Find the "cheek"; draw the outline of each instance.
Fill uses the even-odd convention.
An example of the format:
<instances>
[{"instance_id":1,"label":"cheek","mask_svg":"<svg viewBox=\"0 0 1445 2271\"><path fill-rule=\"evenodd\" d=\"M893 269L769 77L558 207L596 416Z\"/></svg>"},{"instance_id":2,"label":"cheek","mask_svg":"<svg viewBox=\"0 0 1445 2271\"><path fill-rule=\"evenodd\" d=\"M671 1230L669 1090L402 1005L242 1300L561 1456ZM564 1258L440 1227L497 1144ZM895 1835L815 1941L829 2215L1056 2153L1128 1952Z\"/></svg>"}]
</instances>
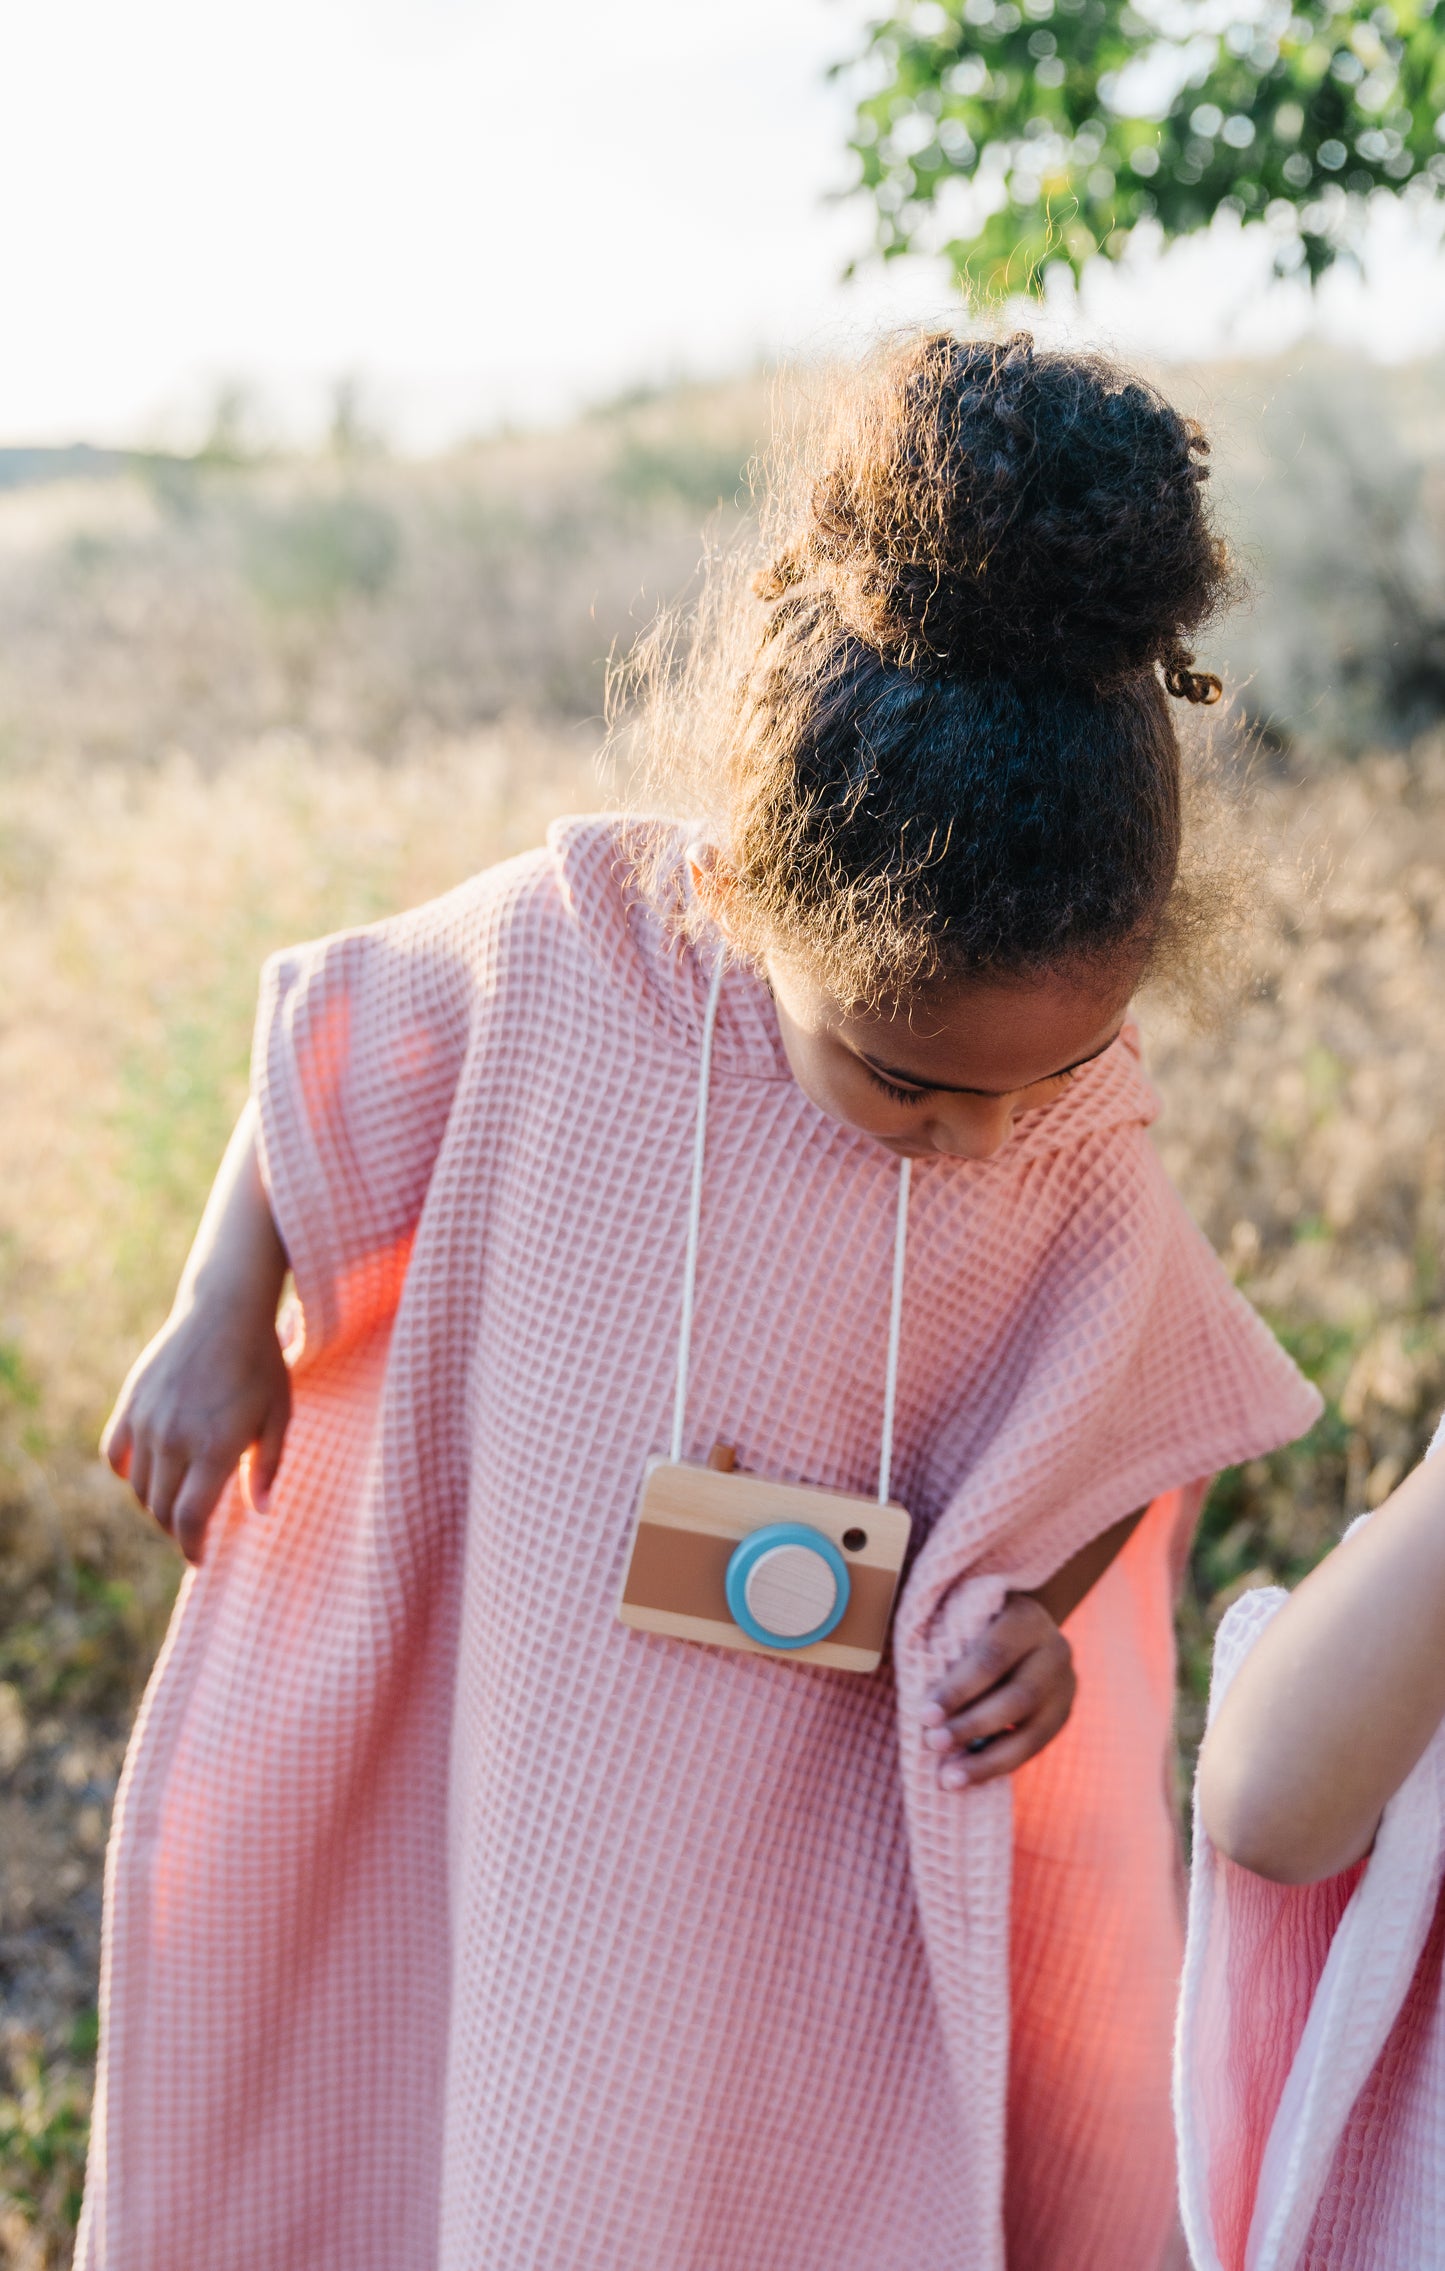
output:
<instances>
[{"instance_id":1,"label":"cheek","mask_svg":"<svg viewBox=\"0 0 1445 2271\"><path fill-rule=\"evenodd\" d=\"M821 1111L867 1134L889 1136L905 1134L920 1114L900 1106L879 1091L848 1054L815 1037L798 1035L789 1040L787 1052L800 1088Z\"/></svg>"},{"instance_id":2,"label":"cheek","mask_svg":"<svg viewBox=\"0 0 1445 2271\"><path fill-rule=\"evenodd\" d=\"M864 1132L892 1137L905 1134L920 1122L922 1116L919 1110L901 1106L875 1089L866 1077L842 1070L835 1077L833 1092L833 1107L839 1116Z\"/></svg>"},{"instance_id":3,"label":"cheek","mask_svg":"<svg viewBox=\"0 0 1445 2271\"><path fill-rule=\"evenodd\" d=\"M814 1097L835 1113L858 1125L872 1128L880 1106L886 1119L889 1101L877 1093L868 1081L832 1051L819 1051L812 1068L812 1084Z\"/></svg>"},{"instance_id":4,"label":"cheek","mask_svg":"<svg viewBox=\"0 0 1445 2271\"><path fill-rule=\"evenodd\" d=\"M1015 1119L1027 1113L1047 1108L1061 1100L1072 1084L1068 1077L1040 1082L1033 1087L1023 1091L1013 1100L1012 1109Z\"/></svg>"},{"instance_id":5,"label":"cheek","mask_svg":"<svg viewBox=\"0 0 1445 2271\"><path fill-rule=\"evenodd\" d=\"M835 1070L833 1091L826 1107L836 1118L860 1132L882 1140L908 1142L924 1140L935 1115L927 1100L914 1104L901 1103L879 1090L867 1075L848 1065Z\"/></svg>"}]
</instances>

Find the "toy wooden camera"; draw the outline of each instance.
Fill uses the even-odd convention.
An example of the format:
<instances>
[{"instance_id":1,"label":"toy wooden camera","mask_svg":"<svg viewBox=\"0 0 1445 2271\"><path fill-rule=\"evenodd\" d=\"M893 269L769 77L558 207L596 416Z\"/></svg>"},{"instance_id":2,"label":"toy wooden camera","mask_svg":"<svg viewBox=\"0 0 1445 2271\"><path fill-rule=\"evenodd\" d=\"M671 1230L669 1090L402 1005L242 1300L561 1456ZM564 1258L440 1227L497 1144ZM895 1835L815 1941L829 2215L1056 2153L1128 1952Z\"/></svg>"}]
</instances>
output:
<instances>
[{"instance_id":1,"label":"toy wooden camera","mask_svg":"<svg viewBox=\"0 0 1445 2271\"><path fill-rule=\"evenodd\" d=\"M910 1517L902 1506L735 1472L731 1448L718 1444L706 1466L660 1459L648 1463L618 1612L622 1623L639 1630L864 1674L877 1670L885 1649L896 1589L910 1534Z\"/></svg>"}]
</instances>

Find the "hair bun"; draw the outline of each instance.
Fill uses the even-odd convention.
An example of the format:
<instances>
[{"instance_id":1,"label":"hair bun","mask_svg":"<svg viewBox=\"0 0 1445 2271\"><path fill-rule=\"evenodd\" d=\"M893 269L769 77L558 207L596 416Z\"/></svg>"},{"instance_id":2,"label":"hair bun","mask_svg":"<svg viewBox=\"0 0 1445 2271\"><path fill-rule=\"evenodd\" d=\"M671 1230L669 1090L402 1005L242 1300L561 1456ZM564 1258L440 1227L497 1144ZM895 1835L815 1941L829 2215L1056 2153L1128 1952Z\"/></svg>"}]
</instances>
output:
<instances>
[{"instance_id":1,"label":"hair bun","mask_svg":"<svg viewBox=\"0 0 1445 2271\"><path fill-rule=\"evenodd\" d=\"M1203 508L1205 436L1154 391L1098 357L1040 352L1022 332L1000 342L972 343L935 333L883 356L832 439L804 527L754 587L773 600L804 582L824 596L846 629L889 659L914 670L974 677L1051 671L1098 688L1160 663L1171 691L1194 702L1218 699L1219 680L1194 670L1182 640L1216 610L1227 585L1227 561Z\"/></svg>"}]
</instances>

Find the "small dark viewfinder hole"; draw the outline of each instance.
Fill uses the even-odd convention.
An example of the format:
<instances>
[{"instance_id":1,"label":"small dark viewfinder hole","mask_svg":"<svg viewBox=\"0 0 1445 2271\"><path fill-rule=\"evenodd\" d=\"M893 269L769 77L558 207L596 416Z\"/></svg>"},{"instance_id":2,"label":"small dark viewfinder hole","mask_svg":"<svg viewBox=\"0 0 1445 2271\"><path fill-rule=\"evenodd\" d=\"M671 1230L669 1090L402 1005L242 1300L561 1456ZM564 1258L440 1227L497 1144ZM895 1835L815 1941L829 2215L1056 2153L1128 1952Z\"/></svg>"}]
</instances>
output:
<instances>
[{"instance_id":1,"label":"small dark viewfinder hole","mask_svg":"<svg viewBox=\"0 0 1445 2271\"><path fill-rule=\"evenodd\" d=\"M862 1551L868 1543L867 1532L854 1526L843 1533L842 1544L848 1551L856 1553Z\"/></svg>"}]
</instances>

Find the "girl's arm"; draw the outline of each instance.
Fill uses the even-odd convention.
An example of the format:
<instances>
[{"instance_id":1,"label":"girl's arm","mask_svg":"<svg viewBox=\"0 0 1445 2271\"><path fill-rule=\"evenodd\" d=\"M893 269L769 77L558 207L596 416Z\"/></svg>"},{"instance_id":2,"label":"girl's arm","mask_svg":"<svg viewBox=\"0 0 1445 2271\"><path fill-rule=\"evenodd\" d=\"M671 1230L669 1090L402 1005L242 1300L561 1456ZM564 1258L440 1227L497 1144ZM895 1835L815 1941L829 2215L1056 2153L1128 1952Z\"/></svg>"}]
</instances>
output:
<instances>
[{"instance_id":1,"label":"girl's arm","mask_svg":"<svg viewBox=\"0 0 1445 2271\"><path fill-rule=\"evenodd\" d=\"M1043 1585L1026 1597L1038 1601L1057 1625L1062 1625L1104 1575L1134 1532L1147 1509L1141 1508L1089 1542Z\"/></svg>"},{"instance_id":2,"label":"girl's arm","mask_svg":"<svg viewBox=\"0 0 1445 2271\"><path fill-rule=\"evenodd\" d=\"M1290 1885L1313 1882L1343 1870L1369 1852L1384 1808L1428 1746L1445 1713L1445 1456L1420 1466L1361 1531L1333 1552L1301 1585L1256 1642L1223 1699L1201 1751L1198 1790L1203 1825L1219 1851L1258 1874Z\"/></svg>"},{"instance_id":3,"label":"girl's arm","mask_svg":"<svg viewBox=\"0 0 1445 2271\"><path fill-rule=\"evenodd\" d=\"M192 1562L200 1561L208 1519L239 1459L245 1458L245 1482L252 1505L263 1511L279 1464L290 1411L290 1384L276 1329L277 1305L288 1265L260 1173L255 1104L243 1111L225 1154L165 1325L133 1365L102 1438L102 1452Z\"/></svg>"},{"instance_id":4,"label":"girl's arm","mask_svg":"<svg viewBox=\"0 0 1445 2271\"><path fill-rule=\"evenodd\" d=\"M1004 1606L937 1686L923 1714L924 1742L940 1756L939 1780L946 1788L960 1788L1013 1772L1052 1741L1070 1717L1076 1688L1071 1648L1060 1627L1107 1570L1142 1519L1143 1508L1091 1541L1034 1593L1010 1593Z\"/></svg>"}]
</instances>

